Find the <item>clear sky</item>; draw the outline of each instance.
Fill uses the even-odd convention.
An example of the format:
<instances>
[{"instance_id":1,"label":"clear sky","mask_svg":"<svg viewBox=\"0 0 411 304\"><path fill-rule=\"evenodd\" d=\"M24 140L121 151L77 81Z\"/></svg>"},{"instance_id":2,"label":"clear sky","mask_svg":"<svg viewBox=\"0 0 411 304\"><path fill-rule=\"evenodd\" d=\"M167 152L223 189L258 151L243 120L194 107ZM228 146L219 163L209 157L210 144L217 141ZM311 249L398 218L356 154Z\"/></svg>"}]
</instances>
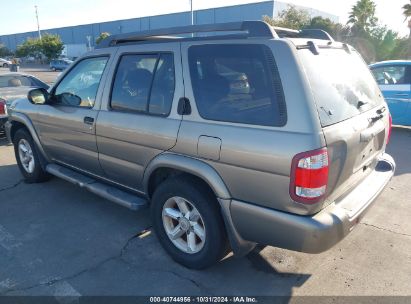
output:
<instances>
[{"instance_id":1,"label":"clear sky","mask_svg":"<svg viewBox=\"0 0 411 304\"><path fill-rule=\"evenodd\" d=\"M189 0L0 0L0 6L3 8L7 7L7 13L3 10L0 19L0 35L31 31L36 31L36 23L34 5L38 6L40 26L43 29L123 19L185 11L189 10ZM408 35L408 29L404 20L401 7L409 0L374 0L377 5L377 16L381 22L402 35ZM314 8L331 13L340 17L340 22L345 23L348 17L348 13L357 0L283 0L286 2ZM254 2L260 2L257 0L193 0L194 10Z\"/></svg>"}]
</instances>

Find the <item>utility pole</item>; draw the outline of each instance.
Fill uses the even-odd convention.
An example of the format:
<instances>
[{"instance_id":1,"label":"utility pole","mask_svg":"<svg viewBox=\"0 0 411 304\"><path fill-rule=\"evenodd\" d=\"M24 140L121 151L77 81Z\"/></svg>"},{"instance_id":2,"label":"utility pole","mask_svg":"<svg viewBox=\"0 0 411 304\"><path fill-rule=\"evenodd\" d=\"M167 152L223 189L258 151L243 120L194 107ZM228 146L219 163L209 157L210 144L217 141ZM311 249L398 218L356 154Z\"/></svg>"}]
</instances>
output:
<instances>
[{"instance_id":1,"label":"utility pole","mask_svg":"<svg viewBox=\"0 0 411 304\"><path fill-rule=\"evenodd\" d=\"M194 25L194 21L193 8L193 0L188 0L190 1L190 5L191 21L191 25ZM192 33L191 36L194 37L194 33Z\"/></svg>"},{"instance_id":2,"label":"utility pole","mask_svg":"<svg viewBox=\"0 0 411 304\"><path fill-rule=\"evenodd\" d=\"M190 0L190 4L191 18L191 25L194 25L194 21L193 8L193 0Z\"/></svg>"},{"instance_id":3,"label":"utility pole","mask_svg":"<svg viewBox=\"0 0 411 304\"><path fill-rule=\"evenodd\" d=\"M41 41L41 35L39 22L38 13L38 8L36 4L35 7L35 11L37 23L38 33L39 38Z\"/></svg>"}]
</instances>

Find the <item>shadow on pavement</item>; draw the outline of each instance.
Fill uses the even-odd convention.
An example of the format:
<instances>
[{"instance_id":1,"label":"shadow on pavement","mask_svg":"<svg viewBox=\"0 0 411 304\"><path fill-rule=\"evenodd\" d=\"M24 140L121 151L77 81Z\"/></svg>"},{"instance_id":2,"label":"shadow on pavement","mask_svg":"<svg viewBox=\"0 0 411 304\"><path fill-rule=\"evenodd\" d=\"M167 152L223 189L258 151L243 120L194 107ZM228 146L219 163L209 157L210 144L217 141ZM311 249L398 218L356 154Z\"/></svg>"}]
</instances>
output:
<instances>
[{"instance_id":1,"label":"shadow on pavement","mask_svg":"<svg viewBox=\"0 0 411 304\"><path fill-rule=\"evenodd\" d=\"M404 174L411 173L411 163L410 159L411 151L411 128L403 127L393 127L392 130L391 138L386 150L394 159L396 163L396 169L395 176Z\"/></svg>"}]
</instances>

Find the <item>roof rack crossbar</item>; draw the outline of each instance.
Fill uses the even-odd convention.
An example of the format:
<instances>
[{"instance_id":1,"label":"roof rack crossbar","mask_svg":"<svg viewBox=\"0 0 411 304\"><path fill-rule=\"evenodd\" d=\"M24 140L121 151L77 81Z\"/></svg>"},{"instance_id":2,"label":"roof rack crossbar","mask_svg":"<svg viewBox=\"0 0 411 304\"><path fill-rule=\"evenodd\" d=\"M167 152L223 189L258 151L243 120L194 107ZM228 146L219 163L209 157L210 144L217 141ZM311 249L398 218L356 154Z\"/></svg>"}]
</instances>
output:
<instances>
[{"instance_id":1,"label":"roof rack crossbar","mask_svg":"<svg viewBox=\"0 0 411 304\"><path fill-rule=\"evenodd\" d=\"M162 36L162 37L181 34L204 32L223 32L238 31L245 32L248 37L261 37L278 38L278 36L271 26L262 21L244 21L240 22L220 23L215 24L193 25L158 29L114 35L108 37L100 42L97 48L102 48L116 45L116 44L125 42L150 40L150 38Z\"/></svg>"},{"instance_id":2,"label":"roof rack crossbar","mask_svg":"<svg viewBox=\"0 0 411 304\"><path fill-rule=\"evenodd\" d=\"M274 29L278 35L278 36L282 37L299 38L308 38L324 40L328 40L334 43L334 39L332 38L330 34L323 30L319 29L309 29L295 30L286 28L278 27L274 27Z\"/></svg>"}]
</instances>

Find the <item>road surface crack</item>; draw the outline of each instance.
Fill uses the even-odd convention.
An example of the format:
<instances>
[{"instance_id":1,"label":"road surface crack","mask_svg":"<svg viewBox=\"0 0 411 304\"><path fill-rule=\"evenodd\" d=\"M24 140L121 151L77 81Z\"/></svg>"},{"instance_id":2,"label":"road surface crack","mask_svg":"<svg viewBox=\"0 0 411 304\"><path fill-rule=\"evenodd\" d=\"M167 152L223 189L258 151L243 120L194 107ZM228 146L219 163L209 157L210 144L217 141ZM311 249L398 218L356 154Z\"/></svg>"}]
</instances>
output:
<instances>
[{"instance_id":1,"label":"road surface crack","mask_svg":"<svg viewBox=\"0 0 411 304\"><path fill-rule=\"evenodd\" d=\"M406 237L411 237L411 235L409 234L397 232L392 230L376 226L376 225L371 224L363 222L360 223L360 224L371 227L376 228L376 229L385 231L399 235L408 236Z\"/></svg>"},{"instance_id":2,"label":"road surface crack","mask_svg":"<svg viewBox=\"0 0 411 304\"><path fill-rule=\"evenodd\" d=\"M0 189L0 193L1 192L5 191L10 190L17 187L18 186L25 180L23 179L20 180L14 184L10 186L3 188Z\"/></svg>"},{"instance_id":3,"label":"road surface crack","mask_svg":"<svg viewBox=\"0 0 411 304\"><path fill-rule=\"evenodd\" d=\"M152 227L149 227L136 234L129 238L126 242L121 248L120 253L105 259L96 264L86 268L78 272L68 276L61 278L54 278L49 280L45 282L42 282L25 287L21 288L11 288L4 291L0 292L0 296L6 296L13 292L20 292L25 291L39 287L46 286L51 286L62 281L66 281L74 279L86 273L97 269L105 264L110 261L114 260L119 259L123 261L122 257L132 241L148 231Z\"/></svg>"}]
</instances>

